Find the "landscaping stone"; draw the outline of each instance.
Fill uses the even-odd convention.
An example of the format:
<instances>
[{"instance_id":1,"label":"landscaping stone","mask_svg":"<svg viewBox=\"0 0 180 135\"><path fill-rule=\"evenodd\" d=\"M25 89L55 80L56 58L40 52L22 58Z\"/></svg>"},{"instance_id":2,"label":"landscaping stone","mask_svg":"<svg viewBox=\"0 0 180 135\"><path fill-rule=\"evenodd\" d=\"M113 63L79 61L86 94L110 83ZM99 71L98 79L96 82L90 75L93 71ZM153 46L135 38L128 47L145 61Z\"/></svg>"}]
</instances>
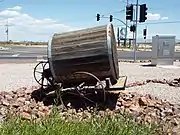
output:
<instances>
[{"instance_id":1,"label":"landscaping stone","mask_svg":"<svg viewBox=\"0 0 180 135\"><path fill-rule=\"evenodd\" d=\"M89 107L86 109L77 109L72 107L72 103L69 101L68 108L60 111L60 115L63 119L68 120L76 119L81 121L89 118L93 117L94 113L96 113L96 117L100 117L101 118L107 115L111 115L113 116L118 114L122 115L124 111L128 112L134 117L137 122L147 124L153 124L153 123L161 125L164 129L169 130L169 124L174 133L180 133L180 105L176 104L172 104L157 98L150 95L141 95L137 93L133 92L134 93L128 92L120 92L114 110L112 109L100 110L96 112L95 108ZM45 105L43 102L37 101L30 96L33 91L33 88L22 88L12 92L6 93L8 92L0 92L0 122L5 117L7 112L9 112L12 114L20 114L21 117L27 120L38 119L45 116L50 114L54 105Z\"/></svg>"}]
</instances>

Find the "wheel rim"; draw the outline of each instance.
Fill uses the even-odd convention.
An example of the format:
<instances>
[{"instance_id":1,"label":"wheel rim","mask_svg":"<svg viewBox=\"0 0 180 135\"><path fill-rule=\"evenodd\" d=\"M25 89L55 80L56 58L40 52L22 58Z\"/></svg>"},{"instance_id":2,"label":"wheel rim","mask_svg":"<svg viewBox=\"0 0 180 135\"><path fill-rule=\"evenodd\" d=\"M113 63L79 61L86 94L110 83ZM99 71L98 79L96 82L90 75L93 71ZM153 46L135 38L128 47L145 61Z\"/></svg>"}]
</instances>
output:
<instances>
[{"instance_id":1,"label":"wheel rim","mask_svg":"<svg viewBox=\"0 0 180 135\"><path fill-rule=\"evenodd\" d=\"M36 81L36 82L42 86L47 86L51 85L47 78L45 78L44 73L45 70L49 68L49 66L48 62L40 62L35 66L34 71L34 78Z\"/></svg>"},{"instance_id":2,"label":"wheel rim","mask_svg":"<svg viewBox=\"0 0 180 135\"><path fill-rule=\"evenodd\" d=\"M101 86L103 94L103 101L104 103L106 99L105 88L102 83L99 79L99 78L92 74L93 73L85 72L76 72L72 74L75 74L73 75L78 74L85 74L89 76L90 76L96 80L98 84L96 85L94 89L95 89L99 86ZM83 86L82 87L79 85L74 89L78 92L78 96L79 95L85 99L86 100L92 102L90 103L95 103L95 102L85 96L81 96L84 94L80 93L82 92L78 90L82 89L83 91ZM85 87L90 87L89 86L84 86L84 87L85 89L84 90L86 90L86 88Z\"/></svg>"}]
</instances>

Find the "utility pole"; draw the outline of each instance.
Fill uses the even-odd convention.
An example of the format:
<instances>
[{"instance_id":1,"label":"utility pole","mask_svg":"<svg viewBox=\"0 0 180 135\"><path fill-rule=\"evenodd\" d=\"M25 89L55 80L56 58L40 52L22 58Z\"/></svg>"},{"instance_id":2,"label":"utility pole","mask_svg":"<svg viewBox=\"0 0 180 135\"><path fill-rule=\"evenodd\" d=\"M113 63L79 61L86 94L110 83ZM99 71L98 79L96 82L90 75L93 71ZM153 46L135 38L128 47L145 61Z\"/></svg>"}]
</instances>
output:
<instances>
[{"instance_id":1,"label":"utility pole","mask_svg":"<svg viewBox=\"0 0 180 135\"><path fill-rule=\"evenodd\" d=\"M126 46L127 36L127 30L128 26L127 28L128 22L127 18L126 20L126 24L125 37L124 46ZM126 6L130 5L129 4L129 0L127 0L127 2Z\"/></svg>"},{"instance_id":2,"label":"utility pole","mask_svg":"<svg viewBox=\"0 0 180 135\"><path fill-rule=\"evenodd\" d=\"M8 19L7 22L5 26L6 26L6 32L5 30L6 34L7 39L6 39L8 44L9 40L9 28Z\"/></svg>"}]
</instances>

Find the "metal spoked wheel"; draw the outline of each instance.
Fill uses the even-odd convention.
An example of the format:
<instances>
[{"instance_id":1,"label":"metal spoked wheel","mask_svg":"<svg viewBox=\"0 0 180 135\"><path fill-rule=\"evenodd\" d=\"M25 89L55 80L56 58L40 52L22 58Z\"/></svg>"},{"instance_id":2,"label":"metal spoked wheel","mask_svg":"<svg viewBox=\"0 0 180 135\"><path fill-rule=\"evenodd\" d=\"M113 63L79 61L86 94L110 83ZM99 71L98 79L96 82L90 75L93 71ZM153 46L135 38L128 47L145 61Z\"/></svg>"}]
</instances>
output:
<instances>
[{"instance_id":1,"label":"metal spoked wheel","mask_svg":"<svg viewBox=\"0 0 180 135\"><path fill-rule=\"evenodd\" d=\"M50 70L48 61L44 61L40 62L35 66L34 71L34 78L38 84L39 84L43 87L44 85L45 87L54 85L54 81Z\"/></svg>"}]
</instances>

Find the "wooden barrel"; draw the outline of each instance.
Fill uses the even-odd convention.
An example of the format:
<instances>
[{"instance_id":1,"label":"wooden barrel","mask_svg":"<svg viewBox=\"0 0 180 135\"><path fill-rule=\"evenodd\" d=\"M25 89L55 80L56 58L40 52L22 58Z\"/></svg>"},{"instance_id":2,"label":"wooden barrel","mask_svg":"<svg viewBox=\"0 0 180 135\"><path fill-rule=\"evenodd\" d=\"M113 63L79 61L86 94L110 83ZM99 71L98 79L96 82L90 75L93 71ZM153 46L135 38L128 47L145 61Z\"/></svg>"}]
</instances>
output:
<instances>
[{"instance_id":1,"label":"wooden barrel","mask_svg":"<svg viewBox=\"0 0 180 135\"><path fill-rule=\"evenodd\" d=\"M91 28L69 32L58 34L54 34L48 45L48 59L51 71L54 79L57 83L62 83L68 87L79 84L83 82L93 84L97 82L91 76L84 74L73 74L76 72L87 72L91 73L97 77L101 80L105 80L105 78L110 78L113 85L116 83L119 76L119 71L117 53L116 42L115 38L113 24L108 25L99 26Z\"/></svg>"}]
</instances>

